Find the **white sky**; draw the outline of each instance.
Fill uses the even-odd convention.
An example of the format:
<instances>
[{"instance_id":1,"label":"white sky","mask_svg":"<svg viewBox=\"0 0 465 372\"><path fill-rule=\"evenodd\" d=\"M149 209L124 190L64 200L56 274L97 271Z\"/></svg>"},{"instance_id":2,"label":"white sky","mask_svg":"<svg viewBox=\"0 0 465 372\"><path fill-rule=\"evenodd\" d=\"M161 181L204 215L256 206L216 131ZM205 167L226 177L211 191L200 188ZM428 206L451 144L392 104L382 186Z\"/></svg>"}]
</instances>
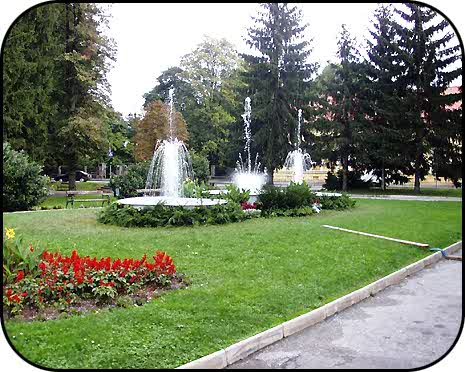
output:
<instances>
[{"instance_id":1,"label":"white sky","mask_svg":"<svg viewBox=\"0 0 465 372\"><path fill-rule=\"evenodd\" d=\"M248 27L252 26L251 16L256 14L259 8L258 4L237 3L235 4L113 4L111 8L112 17L108 34L114 38L118 45L117 62L108 75L112 88L112 99L115 109L126 115L130 112L140 112L143 101L143 95L156 85L156 78L164 70L179 63L182 56L192 51L202 40L203 34L218 38L225 38L234 44L239 52L251 52L244 40ZM336 52L336 38L341 26L345 22L354 35L363 35L368 24L369 17L377 4L300 4L303 14L304 21L309 23L306 33L307 39L314 38L311 61L317 61L324 65ZM349 14L357 14L357 17L348 17Z\"/></svg>"},{"instance_id":2,"label":"white sky","mask_svg":"<svg viewBox=\"0 0 465 372\"><path fill-rule=\"evenodd\" d=\"M107 77L112 87L112 98L113 107L125 115L136 112L141 113L143 101L143 95L156 85L156 78L164 70L172 66L178 65L182 56L192 51L202 40L203 34L218 38L223 37L234 44L239 52L251 52L244 42L248 27L253 25L251 18L259 8L258 4L252 3L218 4L153 4L148 3L138 4L112 4L109 11L112 15L107 33L117 42L117 60ZM336 4L324 3L304 3L297 5L302 9L303 21L309 24L306 33L308 39L313 38L313 51L309 61L318 61L323 68L327 61L334 58L337 37L342 23L346 23L350 32L360 43L364 41L373 11L376 7L377 3L340 3ZM452 0L427 0L428 3L442 10L460 30L464 30L464 19L458 15L459 5ZM39 2L32 0L16 0L16 14L12 11L13 19L23 10ZM0 37L5 31L5 25L10 25L2 8L0 15ZM22 9L18 4L25 4Z\"/></svg>"},{"instance_id":3,"label":"white sky","mask_svg":"<svg viewBox=\"0 0 465 372\"><path fill-rule=\"evenodd\" d=\"M260 6L254 3L216 4L194 4L112 4L109 35L115 39L118 48L116 64L108 76L112 89L112 100L115 109L126 115L131 112L141 113L143 101L142 95L152 89L156 84L156 77L167 68L178 65L182 56L192 51L202 40L203 34L218 38L225 38L234 44L239 52L251 52L244 40L247 34L247 28L253 25L251 16L255 15ZM357 37L358 42L363 42L368 33L369 21L377 4L373 3L338 4L312 3L297 5L302 9L303 21L309 24L306 30L306 38L313 38L313 51L309 61L318 61L323 68L327 61L335 58L337 36L340 31L342 23L346 23L351 34Z\"/></svg>"}]
</instances>

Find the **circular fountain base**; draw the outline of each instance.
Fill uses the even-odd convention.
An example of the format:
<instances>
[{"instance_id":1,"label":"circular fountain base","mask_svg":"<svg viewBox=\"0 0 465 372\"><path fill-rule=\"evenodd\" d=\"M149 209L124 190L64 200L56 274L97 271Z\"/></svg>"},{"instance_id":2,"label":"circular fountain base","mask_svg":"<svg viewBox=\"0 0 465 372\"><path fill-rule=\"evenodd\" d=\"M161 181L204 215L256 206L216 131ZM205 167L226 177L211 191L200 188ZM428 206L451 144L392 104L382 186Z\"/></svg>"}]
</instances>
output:
<instances>
[{"instance_id":1,"label":"circular fountain base","mask_svg":"<svg viewBox=\"0 0 465 372\"><path fill-rule=\"evenodd\" d=\"M223 199L194 198L173 197L162 196L145 196L141 197L135 197L122 199L118 201L118 203L135 207L139 208L153 206L158 205L173 206L181 206L187 208L192 208L200 206L209 206L223 204L227 203L227 201Z\"/></svg>"}]
</instances>

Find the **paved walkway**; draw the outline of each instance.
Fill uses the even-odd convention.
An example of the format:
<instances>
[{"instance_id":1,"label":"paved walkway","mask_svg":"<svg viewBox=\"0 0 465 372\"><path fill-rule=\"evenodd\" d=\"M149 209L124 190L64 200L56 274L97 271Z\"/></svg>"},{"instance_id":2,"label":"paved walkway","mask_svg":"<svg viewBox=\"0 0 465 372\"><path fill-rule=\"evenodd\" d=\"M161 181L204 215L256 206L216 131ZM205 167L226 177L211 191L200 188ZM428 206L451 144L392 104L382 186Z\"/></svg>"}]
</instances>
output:
<instances>
[{"instance_id":1,"label":"paved walkway","mask_svg":"<svg viewBox=\"0 0 465 372\"><path fill-rule=\"evenodd\" d=\"M240 368L283 368L287 369L304 368L381 368L415 368L424 366L438 359L445 354L457 337L462 319L462 261L442 260L437 263L405 279L399 284L387 288L376 295L338 313L318 324L277 342L228 367L229 369ZM461 251L453 255L461 255Z\"/></svg>"},{"instance_id":2,"label":"paved walkway","mask_svg":"<svg viewBox=\"0 0 465 372\"><path fill-rule=\"evenodd\" d=\"M434 196L427 196L405 195L382 195L378 196L374 195L366 195L350 194L350 198L369 199L394 200L403 200L426 201L462 201L462 197L456 197Z\"/></svg>"}]
</instances>

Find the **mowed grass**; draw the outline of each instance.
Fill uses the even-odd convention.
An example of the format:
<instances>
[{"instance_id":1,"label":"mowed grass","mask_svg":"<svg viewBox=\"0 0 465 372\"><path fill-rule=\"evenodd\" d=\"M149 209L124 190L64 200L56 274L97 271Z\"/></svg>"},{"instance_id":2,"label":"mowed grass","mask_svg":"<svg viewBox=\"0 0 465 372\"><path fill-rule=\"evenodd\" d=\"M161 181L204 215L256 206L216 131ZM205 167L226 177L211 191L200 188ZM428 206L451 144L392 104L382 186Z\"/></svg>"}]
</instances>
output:
<instances>
[{"instance_id":1,"label":"mowed grass","mask_svg":"<svg viewBox=\"0 0 465 372\"><path fill-rule=\"evenodd\" d=\"M349 190L349 194L354 194L377 195L407 195L430 196L434 196L457 197L462 197L462 188L421 188L419 194L414 192L413 188L396 188L394 187L383 190L375 188L367 189L357 189Z\"/></svg>"},{"instance_id":2,"label":"mowed grass","mask_svg":"<svg viewBox=\"0 0 465 372\"><path fill-rule=\"evenodd\" d=\"M51 321L23 323L14 320L5 322L7 332L16 349L27 359L47 368L172 368L206 355L316 308L432 253L418 248L323 228L322 223L393 237L427 243L432 247L445 247L461 238L461 202L434 202L358 200L356 208L344 212L326 211L306 218L287 218L255 219L229 225L176 228L125 228L98 224L95 219L96 210L64 210L4 215L4 227L12 227L28 241L69 254L74 247L82 254L118 257L139 257L160 248L172 256L179 272L186 273L194 283L187 289L170 292L144 306L89 314Z\"/></svg>"},{"instance_id":3,"label":"mowed grass","mask_svg":"<svg viewBox=\"0 0 465 372\"><path fill-rule=\"evenodd\" d=\"M83 202L79 199L102 199L101 195L96 195L90 194L92 195L80 195L75 198L74 205L68 204L68 209L72 208L76 209L76 208L99 207L103 206L101 201L91 201L93 202L87 201ZM66 205L66 196L57 195L48 196L40 205L38 209L41 207L45 207L52 208L56 206L60 206L65 209ZM116 200L116 197L110 195L110 201Z\"/></svg>"}]
</instances>

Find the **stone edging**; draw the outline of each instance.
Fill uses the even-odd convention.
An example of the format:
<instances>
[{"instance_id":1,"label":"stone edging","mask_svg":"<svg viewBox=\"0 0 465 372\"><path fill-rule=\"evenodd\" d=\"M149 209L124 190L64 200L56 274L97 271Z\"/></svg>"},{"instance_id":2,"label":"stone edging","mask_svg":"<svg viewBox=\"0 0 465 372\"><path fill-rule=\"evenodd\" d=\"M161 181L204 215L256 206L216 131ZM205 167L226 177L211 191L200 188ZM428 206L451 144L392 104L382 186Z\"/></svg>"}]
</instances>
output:
<instances>
[{"instance_id":1,"label":"stone edging","mask_svg":"<svg viewBox=\"0 0 465 372\"><path fill-rule=\"evenodd\" d=\"M222 369L283 338L291 335L317 323L334 314L392 285L397 284L405 278L421 270L425 267L437 262L443 258L441 252L437 252L425 258L407 266L372 283L307 313L285 322L279 325L260 333L213 353L176 368L179 369ZM443 250L448 254L454 253L462 248L462 241L458 241Z\"/></svg>"}]
</instances>

